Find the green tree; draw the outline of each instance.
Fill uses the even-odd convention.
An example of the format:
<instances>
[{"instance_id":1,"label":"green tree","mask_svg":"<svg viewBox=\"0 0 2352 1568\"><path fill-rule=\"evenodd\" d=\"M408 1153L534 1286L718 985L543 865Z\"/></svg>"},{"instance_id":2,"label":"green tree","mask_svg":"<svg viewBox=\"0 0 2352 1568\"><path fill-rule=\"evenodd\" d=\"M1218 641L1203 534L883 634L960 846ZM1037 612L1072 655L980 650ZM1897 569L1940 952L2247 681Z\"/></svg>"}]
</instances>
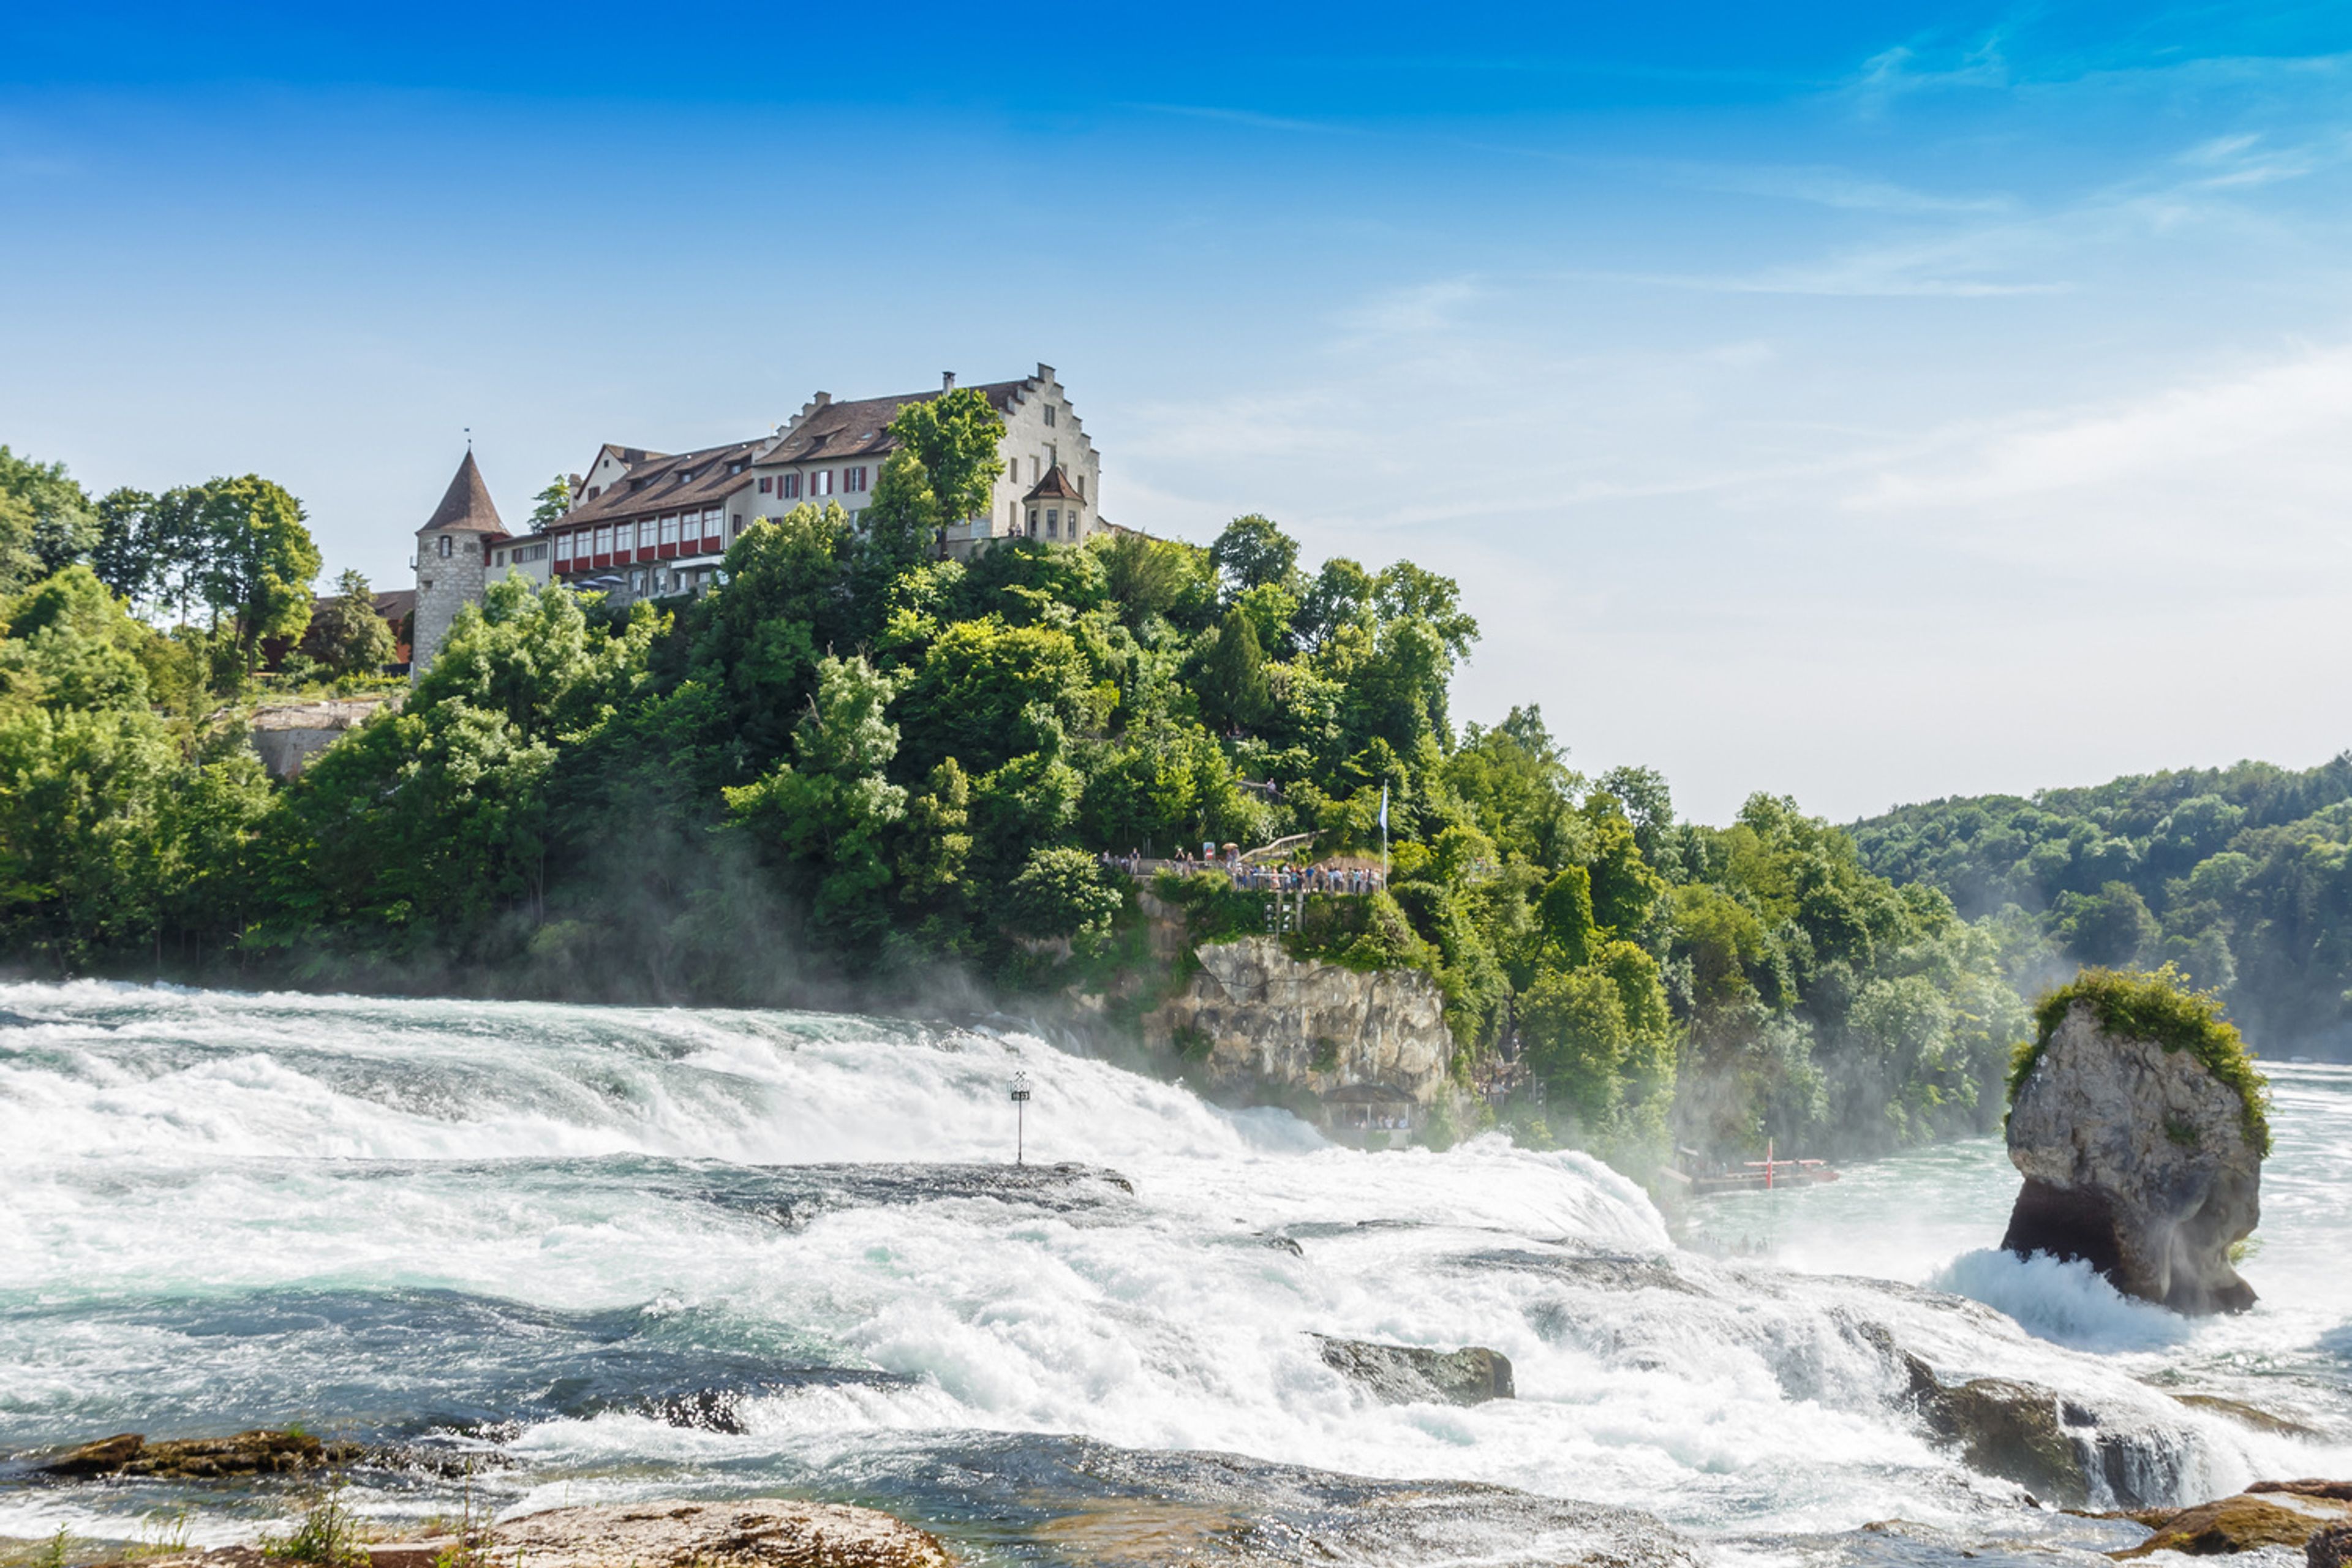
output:
<instances>
[{"instance_id":1,"label":"green tree","mask_svg":"<svg viewBox=\"0 0 2352 1568\"><path fill-rule=\"evenodd\" d=\"M390 626L376 611L373 591L364 574L349 568L338 576L338 595L315 611L301 645L303 652L338 675L352 676L377 673L392 662L397 651Z\"/></svg>"},{"instance_id":2,"label":"green tree","mask_svg":"<svg viewBox=\"0 0 2352 1568\"><path fill-rule=\"evenodd\" d=\"M194 506L205 552L198 579L199 589L215 616L226 619L246 671L257 668L264 638L299 637L307 626L311 602L310 586L323 561L305 525L302 506L281 487L251 474L240 478L211 480L197 490Z\"/></svg>"},{"instance_id":3,"label":"green tree","mask_svg":"<svg viewBox=\"0 0 2352 1568\"><path fill-rule=\"evenodd\" d=\"M1003 419L978 388L954 388L937 396L902 405L887 428L921 466L942 516L953 520L984 517L990 512L992 489L1004 468L998 455Z\"/></svg>"},{"instance_id":4,"label":"green tree","mask_svg":"<svg viewBox=\"0 0 2352 1568\"><path fill-rule=\"evenodd\" d=\"M541 528L559 520L572 508L572 495L570 480L566 476L558 473L535 498L530 521L534 528Z\"/></svg>"},{"instance_id":5,"label":"green tree","mask_svg":"<svg viewBox=\"0 0 2352 1568\"><path fill-rule=\"evenodd\" d=\"M1246 731L1258 727L1267 716L1272 700L1265 659L1253 619L1240 605L1234 605L1202 651L1194 682L1204 719L1219 728Z\"/></svg>"},{"instance_id":6,"label":"green tree","mask_svg":"<svg viewBox=\"0 0 2352 1568\"><path fill-rule=\"evenodd\" d=\"M1549 1083L1554 1098L1572 1110L1587 1129L1599 1128L1623 1097L1620 1075L1632 1044L1620 988L1611 975L1588 966L1570 971L1545 970L1520 1003L1520 1029L1530 1067Z\"/></svg>"},{"instance_id":7,"label":"green tree","mask_svg":"<svg viewBox=\"0 0 2352 1568\"><path fill-rule=\"evenodd\" d=\"M0 507L12 500L29 534L28 544L39 575L48 575L87 557L98 538L98 517L85 491L69 476L63 462L39 463L0 444Z\"/></svg>"},{"instance_id":8,"label":"green tree","mask_svg":"<svg viewBox=\"0 0 2352 1568\"><path fill-rule=\"evenodd\" d=\"M1006 914L1014 930L1027 936L1050 939L1094 937L1107 931L1122 906L1122 893L1108 880L1097 858L1080 849L1065 847L1040 847L1031 852L1025 864L1007 889Z\"/></svg>"},{"instance_id":9,"label":"green tree","mask_svg":"<svg viewBox=\"0 0 2352 1568\"><path fill-rule=\"evenodd\" d=\"M1225 584L1229 596L1236 596L1256 587L1271 585L1291 589L1296 574L1299 545L1270 520L1260 515L1251 514L1234 520L1210 547L1210 563Z\"/></svg>"},{"instance_id":10,"label":"green tree","mask_svg":"<svg viewBox=\"0 0 2352 1568\"><path fill-rule=\"evenodd\" d=\"M898 731L886 714L898 683L860 658L826 658L820 661L816 694L794 734L795 762L780 764L756 784L724 791L731 822L766 846L785 869L791 888L808 900L811 931L855 960L870 963L888 930L890 916L885 900L892 877L887 836L905 813L907 790L888 782L885 772L898 750Z\"/></svg>"}]
</instances>

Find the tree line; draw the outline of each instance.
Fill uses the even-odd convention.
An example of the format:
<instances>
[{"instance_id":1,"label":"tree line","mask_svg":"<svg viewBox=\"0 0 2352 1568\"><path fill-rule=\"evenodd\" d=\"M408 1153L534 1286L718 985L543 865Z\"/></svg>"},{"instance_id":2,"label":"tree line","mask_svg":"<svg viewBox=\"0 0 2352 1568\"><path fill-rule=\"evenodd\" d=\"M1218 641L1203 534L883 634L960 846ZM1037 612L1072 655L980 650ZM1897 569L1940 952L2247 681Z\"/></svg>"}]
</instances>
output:
<instances>
[{"instance_id":1,"label":"tree line","mask_svg":"<svg viewBox=\"0 0 2352 1568\"><path fill-rule=\"evenodd\" d=\"M1857 823L1852 830L1868 866L1893 879L1941 889L1962 912L2021 924L2044 937L2077 963L2114 967L2177 965L2195 986L2219 994L2251 1040L2267 1053L2352 1054L2352 752L2300 772L2259 763L2121 777L2098 786L1938 800Z\"/></svg>"},{"instance_id":2,"label":"tree line","mask_svg":"<svg viewBox=\"0 0 2352 1568\"><path fill-rule=\"evenodd\" d=\"M1454 581L1409 563L1301 562L1298 543L1265 517L1238 518L1207 547L1113 530L1074 548L1007 539L964 563L938 558L941 524L984 509L1000 427L983 396L966 389L903 410L868 508L807 505L744 531L710 592L628 606L509 576L463 614L416 687L281 786L263 776L227 710L190 698L163 626L189 569L134 578L96 558L37 559L0 616L0 947L20 966L728 1003L878 1002L1060 992L1139 957L1137 891L1097 858L1311 834L1316 855L1374 851L1387 802L1392 875L1325 944L1338 961L1419 966L1442 988L1464 1079L1508 1058L1546 1090L1514 1109L1520 1134L1653 1163L1678 1140L1722 1155L1779 1141L1832 1152L1883 1149L1994 1126L2009 1047L2029 1031L2020 984L2051 960L2041 932L1997 915L1968 921L1943 892L1872 871L1853 836L1764 795L1722 829L1678 820L1664 780L1644 768L1582 775L1533 705L1490 725L1455 721L1450 681L1479 635ZM136 517L186 516L157 498Z\"/></svg>"}]
</instances>

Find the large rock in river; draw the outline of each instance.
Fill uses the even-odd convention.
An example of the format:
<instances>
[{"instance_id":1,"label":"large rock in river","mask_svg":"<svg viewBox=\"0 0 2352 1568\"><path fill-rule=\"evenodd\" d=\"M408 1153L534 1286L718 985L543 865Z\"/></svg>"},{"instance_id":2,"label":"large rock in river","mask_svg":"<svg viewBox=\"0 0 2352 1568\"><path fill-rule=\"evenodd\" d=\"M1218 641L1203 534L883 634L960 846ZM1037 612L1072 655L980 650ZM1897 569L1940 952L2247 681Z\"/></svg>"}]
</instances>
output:
<instances>
[{"instance_id":1,"label":"large rock in river","mask_svg":"<svg viewBox=\"0 0 2352 1568\"><path fill-rule=\"evenodd\" d=\"M2002 1245L2021 1256L2039 1252L2087 1260L2124 1292L2189 1313L2243 1310L2256 1300L2227 1255L2258 1223L2260 1167L2266 1140L2254 1080L2231 1032L2198 998L2186 999L2191 1013L2225 1036L2240 1082L2231 1083L2171 1025L2150 1025L2147 1033L2176 1035L2160 1040L2111 1026L2095 986L2162 986L2153 978L2094 975L2059 994L2063 1011L2046 1010L2038 1055L2014 1089L2007 1134L2010 1157L2025 1178Z\"/></svg>"}]
</instances>

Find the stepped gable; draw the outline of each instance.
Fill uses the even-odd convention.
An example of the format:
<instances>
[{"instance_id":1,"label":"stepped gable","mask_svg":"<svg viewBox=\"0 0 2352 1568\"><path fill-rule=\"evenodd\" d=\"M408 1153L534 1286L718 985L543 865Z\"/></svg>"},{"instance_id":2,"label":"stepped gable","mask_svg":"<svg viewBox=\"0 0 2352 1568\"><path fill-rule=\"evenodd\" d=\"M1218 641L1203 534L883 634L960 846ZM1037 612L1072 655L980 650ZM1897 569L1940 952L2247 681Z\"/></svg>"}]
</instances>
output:
<instances>
[{"instance_id":1,"label":"stepped gable","mask_svg":"<svg viewBox=\"0 0 2352 1568\"><path fill-rule=\"evenodd\" d=\"M452 530L505 535L503 525L469 448L436 510L417 532L421 534L438 531Z\"/></svg>"}]
</instances>

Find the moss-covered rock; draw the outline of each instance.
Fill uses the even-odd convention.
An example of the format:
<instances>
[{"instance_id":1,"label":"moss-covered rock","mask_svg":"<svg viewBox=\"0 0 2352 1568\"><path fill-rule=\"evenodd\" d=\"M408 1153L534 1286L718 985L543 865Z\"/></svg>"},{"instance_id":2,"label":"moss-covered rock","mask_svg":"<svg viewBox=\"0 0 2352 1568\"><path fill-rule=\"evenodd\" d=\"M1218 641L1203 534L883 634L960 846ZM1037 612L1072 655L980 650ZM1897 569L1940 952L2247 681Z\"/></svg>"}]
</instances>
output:
<instances>
[{"instance_id":1,"label":"moss-covered rock","mask_svg":"<svg viewBox=\"0 0 2352 1568\"><path fill-rule=\"evenodd\" d=\"M2085 1260L2125 1293L2191 1313L2244 1310L2256 1298L2237 1273L2229 1254L2259 1223L2260 1165L2268 1145L2260 1084L2237 1037L2208 998L2180 990L2166 976L2092 972L2043 1002L2041 1037L2020 1056L2008 1125L2008 1152L2024 1179L2002 1245L2011 1251Z\"/></svg>"}]
</instances>

